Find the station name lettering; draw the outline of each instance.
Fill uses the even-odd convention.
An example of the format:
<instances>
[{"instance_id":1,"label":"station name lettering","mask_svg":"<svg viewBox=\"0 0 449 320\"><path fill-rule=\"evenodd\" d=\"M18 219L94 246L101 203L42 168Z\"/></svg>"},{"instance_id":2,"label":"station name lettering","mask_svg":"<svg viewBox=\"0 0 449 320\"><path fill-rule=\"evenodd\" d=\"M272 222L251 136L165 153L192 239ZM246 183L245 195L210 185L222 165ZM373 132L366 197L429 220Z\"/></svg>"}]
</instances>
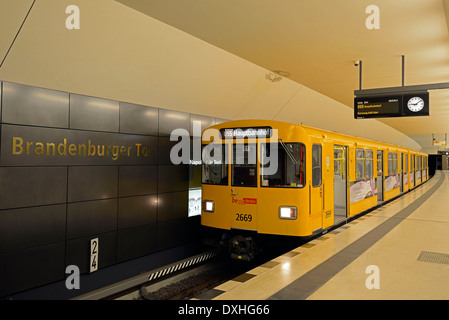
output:
<instances>
[{"instance_id":1,"label":"station name lettering","mask_svg":"<svg viewBox=\"0 0 449 320\"><path fill-rule=\"evenodd\" d=\"M60 156L105 157L110 158L113 160L117 160L121 157L129 157L133 156L142 157L150 157L151 153L151 147L136 143L133 145L116 145L96 144L89 140L84 144L69 143L65 137L60 143L46 142L40 142L24 141L24 139L20 137L12 137L12 155L25 155L48 156Z\"/></svg>"}]
</instances>

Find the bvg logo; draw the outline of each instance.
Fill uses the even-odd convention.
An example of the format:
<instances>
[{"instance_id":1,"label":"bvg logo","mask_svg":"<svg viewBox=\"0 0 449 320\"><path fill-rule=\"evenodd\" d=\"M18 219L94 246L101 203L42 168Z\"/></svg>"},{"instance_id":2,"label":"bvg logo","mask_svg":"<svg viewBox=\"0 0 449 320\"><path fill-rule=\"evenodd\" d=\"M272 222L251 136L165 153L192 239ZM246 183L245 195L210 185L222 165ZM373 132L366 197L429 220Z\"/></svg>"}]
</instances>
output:
<instances>
[{"instance_id":1,"label":"bvg logo","mask_svg":"<svg viewBox=\"0 0 449 320\"><path fill-rule=\"evenodd\" d=\"M235 199L233 196L232 198L232 204L237 204L242 205L251 204L256 205L257 203L257 199L255 198L251 198Z\"/></svg>"}]
</instances>

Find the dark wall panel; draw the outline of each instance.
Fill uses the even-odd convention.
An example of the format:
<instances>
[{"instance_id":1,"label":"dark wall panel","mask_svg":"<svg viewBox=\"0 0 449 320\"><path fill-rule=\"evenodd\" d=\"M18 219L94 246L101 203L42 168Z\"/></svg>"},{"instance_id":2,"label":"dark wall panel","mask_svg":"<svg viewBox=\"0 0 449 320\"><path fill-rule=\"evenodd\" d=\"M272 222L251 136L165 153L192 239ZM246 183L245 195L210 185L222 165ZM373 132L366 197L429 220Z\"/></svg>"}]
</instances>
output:
<instances>
[{"instance_id":1,"label":"dark wall panel","mask_svg":"<svg viewBox=\"0 0 449 320\"><path fill-rule=\"evenodd\" d=\"M191 134L200 135L200 131L220 120L204 116L162 109L9 83L0 82L0 139L0 296L65 279L65 268L69 265L77 265L82 273L89 272L91 238L99 238L99 269L193 241L199 234L200 217L188 218L189 187L198 187L197 180L189 163L174 165L170 158L171 148L179 143L179 137L170 142L171 131L178 129L188 143L189 159L193 159ZM201 129L193 127L194 121L201 121Z\"/></svg>"},{"instance_id":2,"label":"dark wall panel","mask_svg":"<svg viewBox=\"0 0 449 320\"><path fill-rule=\"evenodd\" d=\"M2 116L2 123L9 123L49 127L68 128L69 110L69 94L67 93L10 83L4 83L4 92Z\"/></svg>"},{"instance_id":3,"label":"dark wall panel","mask_svg":"<svg viewBox=\"0 0 449 320\"><path fill-rule=\"evenodd\" d=\"M181 191L187 190L189 186L189 165L160 165L158 168L158 192L161 193Z\"/></svg>"},{"instance_id":4,"label":"dark wall panel","mask_svg":"<svg viewBox=\"0 0 449 320\"><path fill-rule=\"evenodd\" d=\"M157 224L155 223L146 225L132 228L123 229L118 231L117 258L117 262L121 262L149 254L157 250Z\"/></svg>"},{"instance_id":5,"label":"dark wall panel","mask_svg":"<svg viewBox=\"0 0 449 320\"><path fill-rule=\"evenodd\" d=\"M157 195L148 195L144 196L139 196L133 197L119 198L118 226L119 229L129 228L156 222L157 220L157 204L158 200Z\"/></svg>"},{"instance_id":6,"label":"dark wall panel","mask_svg":"<svg viewBox=\"0 0 449 320\"><path fill-rule=\"evenodd\" d=\"M178 137L172 142L169 137L159 137L159 151L158 160L159 165L174 165L183 164L187 165L192 164L191 160L197 161L195 162L200 164L201 156L201 142L200 138L192 138L186 137L180 136L182 137Z\"/></svg>"},{"instance_id":7,"label":"dark wall panel","mask_svg":"<svg viewBox=\"0 0 449 320\"><path fill-rule=\"evenodd\" d=\"M65 273L64 257L65 249L65 242L56 242L51 244L0 254L0 297L15 292L46 284L52 282L64 279Z\"/></svg>"},{"instance_id":8,"label":"dark wall panel","mask_svg":"<svg viewBox=\"0 0 449 320\"><path fill-rule=\"evenodd\" d=\"M67 206L67 238L69 239L78 238L111 231L115 231L117 227L117 199L109 199L105 200L89 201L85 202L69 203Z\"/></svg>"},{"instance_id":9,"label":"dark wall panel","mask_svg":"<svg viewBox=\"0 0 449 320\"><path fill-rule=\"evenodd\" d=\"M112 198L117 197L118 187L118 166L81 166L79 167L69 167L68 183L68 201L70 202L91 200Z\"/></svg>"},{"instance_id":10,"label":"dark wall panel","mask_svg":"<svg viewBox=\"0 0 449 320\"><path fill-rule=\"evenodd\" d=\"M178 143L178 141L170 141L170 137L159 137L159 143L158 164L161 165L172 165L172 162L170 158L170 152L172 147Z\"/></svg>"},{"instance_id":11,"label":"dark wall panel","mask_svg":"<svg viewBox=\"0 0 449 320\"><path fill-rule=\"evenodd\" d=\"M119 197L136 195L153 194L157 194L157 176L158 172L157 170L158 166L119 166Z\"/></svg>"},{"instance_id":12,"label":"dark wall panel","mask_svg":"<svg viewBox=\"0 0 449 320\"><path fill-rule=\"evenodd\" d=\"M159 110L155 108L127 103L120 102L120 132L123 133L151 135L157 136L159 131L158 120L159 114Z\"/></svg>"},{"instance_id":13,"label":"dark wall panel","mask_svg":"<svg viewBox=\"0 0 449 320\"><path fill-rule=\"evenodd\" d=\"M198 115L193 115L193 113L190 117L190 128L189 132L192 137L201 138L202 132L202 131L211 126L215 125L215 118L212 118L204 116ZM200 126L196 126L195 122L200 122Z\"/></svg>"},{"instance_id":14,"label":"dark wall panel","mask_svg":"<svg viewBox=\"0 0 449 320\"><path fill-rule=\"evenodd\" d=\"M177 219L184 218L187 216L188 208L188 191L184 191L182 192L168 193L158 194L158 222Z\"/></svg>"},{"instance_id":15,"label":"dark wall panel","mask_svg":"<svg viewBox=\"0 0 449 320\"><path fill-rule=\"evenodd\" d=\"M164 250L176 246L180 245L184 243L198 239L199 231L192 223L192 219L184 218L182 219L165 221L158 224L158 250ZM199 225L196 222L195 225Z\"/></svg>"},{"instance_id":16,"label":"dark wall panel","mask_svg":"<svg viewBox=\"0 0 449 320\"><path fill-rule=\"evenodd\" d=\"M67 248L65 264L66 266L71 265L75 265L79 267L81 273L89 272L90 260L90 240L98 237L98 268L103 268L115 264L117 255L117 233L116 231L75 239L67 241Z\"/></svg>"},{"instance_id":17,"label":"dark wall panel","mask_svg":"<svg viewBox=\"0 0 449 320\"><path fill-rule=\"evenodd\" d=\"M70 97L70 129L78 129L98 131L119 132L119 102L86 96L71 94Z\"/></svg>"},{"instance_id":18,"label":"dark wall panel","mask_svg":"<svg viewBox=\"0 0 449 320\"><path fill-rule=\"evenodd\" d=\"M45 205L62 203L66 203L67 177L67 169L64 167L0 167L0 209Z\"/></svg>"},{"instance_id":19,"label":"dark wall panel","mask_svg":"<svg viewBox=\"0 0 449 320\"><path fill-rule=\"evenodd\" d=\"M65 240L66 222L66 204L60 205L44 206L6 210L0 210L0 253L32 247Z\"/></svg>"},{"instance_id":20,"label":"dark wall panel","mask_svg":"<svg viewBox=\"0 0 449 320\"><path fill-rule=\"evenodd\" d=\"M190 115L187 113L169 110L161 109L159 111L159 136L170 136L173 130L178 129L183 129L187 131L187 136L190 128Z\"/></svg>"},{"instance_id":21,"label":"dark wall panel","mask_svg":"<svg viewBox=\"0 0 449 320\"><path fill-rule=\"evenodd\" d=\"M0 82L0 116L2 111L2 110L3 90L3 82ZM0 124L1 122L1 116L0 118Z\"/></svg>"}]
</instances>

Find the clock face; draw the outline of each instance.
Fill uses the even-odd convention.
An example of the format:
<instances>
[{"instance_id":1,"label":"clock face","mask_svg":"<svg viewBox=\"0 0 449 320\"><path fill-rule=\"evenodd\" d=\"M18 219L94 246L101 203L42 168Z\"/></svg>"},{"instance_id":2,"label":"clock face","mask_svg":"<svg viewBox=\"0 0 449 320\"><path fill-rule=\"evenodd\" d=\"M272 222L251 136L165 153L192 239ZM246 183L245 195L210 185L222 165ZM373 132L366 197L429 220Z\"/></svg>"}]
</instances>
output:
<instances>
[{"instance_id":1,"label":"clock face","mask_svg":"<svg viewBox=\"0 0 449 320\"><path fill-rule=\"evenodd\" d=\"M417 112L421 111L424 107L425 104L423 99L419 97L412 97L407 103L408 109L413 112Z\"/></svg>"}]
</instances>

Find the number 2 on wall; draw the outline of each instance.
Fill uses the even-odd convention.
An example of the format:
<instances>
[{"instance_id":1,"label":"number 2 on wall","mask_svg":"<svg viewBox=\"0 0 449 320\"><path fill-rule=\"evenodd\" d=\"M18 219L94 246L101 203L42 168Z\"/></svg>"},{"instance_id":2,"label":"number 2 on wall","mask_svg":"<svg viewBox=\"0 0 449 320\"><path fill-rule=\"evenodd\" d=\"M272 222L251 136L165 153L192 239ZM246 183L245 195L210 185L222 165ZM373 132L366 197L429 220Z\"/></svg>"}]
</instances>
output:
<instances>
[{"instance_id":1,"label":"number 2 on wall","mask_svg":"<svg viewBox=\"0 0 449 320\"><path fill-rule=\"evenodd\" d=\"M91 273L98 270L98 265L99 239L97 238L91 240L90 253L90 271Z\"/></svg>"}]
</instances>

